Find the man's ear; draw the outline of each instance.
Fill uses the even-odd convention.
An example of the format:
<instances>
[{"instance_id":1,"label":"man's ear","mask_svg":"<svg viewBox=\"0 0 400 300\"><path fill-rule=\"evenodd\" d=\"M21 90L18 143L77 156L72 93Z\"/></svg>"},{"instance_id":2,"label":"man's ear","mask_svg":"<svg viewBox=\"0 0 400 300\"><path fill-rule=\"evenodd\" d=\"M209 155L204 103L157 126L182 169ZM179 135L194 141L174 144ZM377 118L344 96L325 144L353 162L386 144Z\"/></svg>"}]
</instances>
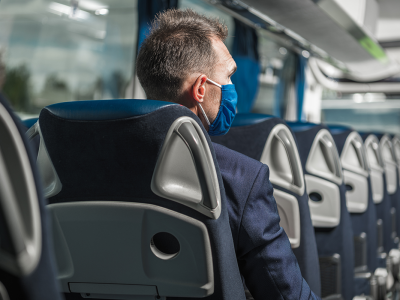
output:
<instances>
[{"instance_id":1,"label":"man's ear","mask_svg":"<svg viewBox=\"0 0 400 300\"><path fill-rule=\"evenodd\" d=\"M192 87L192 95L194 100L200 103L201 103L204 101L204 97L206 92L205 82L206 84L207 76L203 74L202 73L196 80Z\"/></svg>"}]
</instances>

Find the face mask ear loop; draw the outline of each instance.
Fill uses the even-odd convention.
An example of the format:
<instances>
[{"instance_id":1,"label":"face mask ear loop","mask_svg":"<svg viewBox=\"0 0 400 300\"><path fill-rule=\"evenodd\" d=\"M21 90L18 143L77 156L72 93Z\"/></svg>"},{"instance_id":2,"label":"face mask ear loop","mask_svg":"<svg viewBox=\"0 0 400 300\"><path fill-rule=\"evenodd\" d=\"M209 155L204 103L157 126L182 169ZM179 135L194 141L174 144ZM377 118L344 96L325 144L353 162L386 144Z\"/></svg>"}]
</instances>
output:
<instances>
[{"instance_id":1,"label":"face mask ear loop","mask_svg":"<svg viewBox=\"0 0 400 300\"><path fill-rule=\"evenodd\" d=\"M207 81L220 88L222 88L222 86L214 81L208 78L207 78L206 82Z\"/></svg>"},{"instance_id":2,"label":"face mask ear loop","mask_svg":"<svg viewBox=\"0 0 400 300\"><path fill-rule=\"evenodd\" d=\"M208 125L209 127L210 125L210 123L208 118L205 113L205 112L199 102L196 101L200 108L204 118L205 118L206 122Z\"/></svg>"}]
</instances>

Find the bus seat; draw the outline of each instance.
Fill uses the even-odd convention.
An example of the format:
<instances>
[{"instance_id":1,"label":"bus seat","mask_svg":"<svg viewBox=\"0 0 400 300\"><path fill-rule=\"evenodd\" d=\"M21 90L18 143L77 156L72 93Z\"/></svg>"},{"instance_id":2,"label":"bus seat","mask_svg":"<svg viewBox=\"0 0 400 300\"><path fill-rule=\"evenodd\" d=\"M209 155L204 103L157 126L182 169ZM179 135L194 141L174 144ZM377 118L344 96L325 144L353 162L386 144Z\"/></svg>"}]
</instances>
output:
<instances>
[{"instance_id":1,"label":"bus seat","mask_svg":"<svg viewBox=\"0 0 400 300\"><path fill-rule=\"evenodd\" d=\"M357 132L348 127L342 126L329 126L330 131L335 141L340 156L346 188L346 193L347 207L350 213L354 236L356 282L360 278L365 278L367 273L373 274L378 266L377 254L378 247L377 244L376 211L372 197L371 186L369 174L369 168L362 138ZM370 289L369 285L359 285L356 283L356 294L370 294Z\"/></svg>"},{"instance_id":2,"label":"bus seat","mask_svg":"<svg viewBox=\"0 0 400 300\"><path fill-rule=\"evenodd\" d=\"M38 118L28 118L23 120L22 119L22 124L28 129L32 127L38 120Z\"/></svg>"},{"instance_id":3,"label":"bus seat","mask_svg":"<svg viewBox=\"0 0 400 300\"><path fill-rule=\"evenodd\" d=\"M393 152L397 167L397 172L396 172L398 180L397 181L397 189L396 193L399 193L397 196L395 203L396 203L396 213L397 211L396 220L396 229L397 235L398 237L400 233L400 139L398 136L394 136L391 141L392 142Z\"/></svg>"},{"instance_id":4,"label":"bus seat","mask_svg":"<svg viewBox=\"0 0 400 300\"><path fill-rule=\"evenodd\" d=\"M315 229L315 233L321 268L322 297L333 295L340 295L346 300L352 299L354 295L354 243L352 226L346 204L345 188L339 156L333 139L326 126L309 123L295 122L288 122L299 142L299 152L305 176L306 189L309 196L311 215Z\"/></svg>"},{"instance_id":5,"label":"bus seat","mask_svg":"<svg viewBox=\"0 0 400 300\"><path fill-rule=\"evenodd\" d=\"M387 144L384 139L382 144L375 134L367 133L362 133L361 135L364 141L368 161L370 168L370 174L372 187L373 199L376 207L378 230L378 248L380 248L379 252L388 254L391 249L396 248L396 244L392 236L394 232L393 224L394 218L391 201L387 187L387 175L385 171L385 167L382 155L383 145ZM382 262L379 267L385 267L384 263ZM388 148L385 146L385 152L388 153Z\"/></svg>"},{"instance_id":6,"label":"bus seat","mask_svg":"<svg viewBox=\"0 0 400 300\"><path fill-rule=\"evenodd\" d=\"M222 182L212 145L199 119L185 107L167 102L147 100L94 100L54 104L44 108L41 112L35 132L41 135L43 155L38 157L38 165L51 163L60 183L59 191L49 196L49 207L54 223L54 238L60 283L67 299L80 295L85 298L120 299L163 299L167 297L221 299L244 299L245 295L237 263L229 223L225 195L220 193ZM44 168L53 176L52 168Z\"/></svg>"},{"instance_id":7,"label":"bus seat","mask_svg":"<svg viewBox=\"0 0 400 300\"><path fill-rule=\"evenodd\" d=\"M48 217L37 171L28 141L25 137L25 132L19 118L14 114L4 98L0 95L0 195L0 299L12 299L29 300L52 299L58 300L62 298L56 278L54 259L50 242Z\"/></svg>"},{"instance_id":8,"label":"bus seat","mask_svg":"<svg viewBox=\"0 0 400 300\"><path fill-rule=\"evenodd\" d=\"M295 138L283 120L272 116L256 114L237 114L231 129L225 136L212 137L213 141L267 164L270 170L270 180L274 188L274 196L276 200L281 221L280 225L283 227L290 240L293 251L298 261L303 276L315 294L320 295L320 281L318 257L315 240L314 232L311 221L307 195L305 191L303 172Z\"/></svg>"}]
</instances>

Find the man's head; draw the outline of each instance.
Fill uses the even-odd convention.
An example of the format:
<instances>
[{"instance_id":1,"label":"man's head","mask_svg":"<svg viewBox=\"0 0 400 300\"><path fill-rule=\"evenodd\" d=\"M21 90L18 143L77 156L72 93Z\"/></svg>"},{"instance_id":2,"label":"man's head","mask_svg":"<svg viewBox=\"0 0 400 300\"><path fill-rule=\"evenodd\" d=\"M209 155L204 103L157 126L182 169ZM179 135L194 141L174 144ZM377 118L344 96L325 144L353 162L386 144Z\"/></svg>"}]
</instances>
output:
<instances>
[{"instance_id":1,"label":"man's head","mask_svg":"<svg viewBox=\"0 0 400 300\"><path fill-rule=\"evenodd\" d=\"M203 124L207 127L203 117L199 111L197 103L201 103L211 124L216 117L221 103L221 89L207 82L207 77L221 85L230 84L230 76L236 71L236 65L224 43L228 33L227 28L216 19L211 19L200 15L191 10L176 10L172 9L158 14L152 25L150 33L141 46L137 60L137 73L141 84L149 99L176 102L186 106L202 119Z\"/></svg>"}]
</instances>

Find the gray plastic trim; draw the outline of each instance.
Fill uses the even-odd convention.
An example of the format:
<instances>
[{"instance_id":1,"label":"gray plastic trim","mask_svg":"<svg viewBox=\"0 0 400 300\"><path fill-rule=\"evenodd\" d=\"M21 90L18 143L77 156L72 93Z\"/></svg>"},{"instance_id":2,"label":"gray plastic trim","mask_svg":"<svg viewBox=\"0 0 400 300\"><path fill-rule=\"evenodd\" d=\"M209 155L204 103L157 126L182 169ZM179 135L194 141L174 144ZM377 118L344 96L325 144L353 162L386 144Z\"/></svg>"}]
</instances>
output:
<instances>
[{"instance_id":1,"label":"gray plastic trim","mask_svg":"<svg viewBox=\"0 0 400 300\"><path fill-rule=\"evenodd\" d=\"M346 185L350 185L353 189L349 191L346 191L346 203L349 213L363 213L367 210L368 206L368 182L366 177L362 175L349 171L343 169L344 181Z\"/></svg>"},{"instance_id":2,"label":"gray plastic trim","mask_svg":"<svg viewBox=\"0 0 400 300\"><path fill-rule=\"evenodd\" d=\"M280 218L280 225L285 231L289 239L292 248L298 248L300 245L301 232L300 215L298 201L293 195L284 192L276 189L274 189L274 197L276 201Z\"/></svg>"},{"instance_id":3,"label":"gray plastic trim","mask_svg":"<svg viewBox=\"0 0 400 300\"><path fill-rule=\"evenodd\" d=\"M206 139L199 125L192 118L184 116L177 119L171 126L167 134L154 171L151 184L151 188L154 193L159 196L185 205L213 219L218 219L221 212L221 199L218 180L212 156Z\"/></svg>"},{"instance_id":4,"label":"gray plastic trim","mask_svg":"<svg viewBox=\"0 0 400 300\"><path fill-rule=\"evenodd\" d=\"M214 293L214 284L213 261L210 240L206 226L200 221L171 210L150 204L109 201L90 201L53 204L47 206L52 218L53 240L60 284L63 292L73 292L95 294L97 298L120 299L137 299L132 296L146 295L148 296L202 298ZM153 236L161 231L172 234L178 241L180 245L179 253L171 259L161 259L154 254L150 246Z\"/></svg>"},{"instance_id":5,"label":"gray plastic trim","mask_svg":"<svg viewBox=\"0 0 400 300\"><path fill-rule=\"evenodd\" d=\"M320 194L322 199L318 202L314 201L309 198L309 204L312 222L314 227L328 228L336 227L340 222L340 193L338 185L326 180L310 175L306 174L305 179L306 187L308 194L315 193Z\"/></svg>"},{"instance_id":6,"label":"gray plastic trim","mask_svg":"<svg viewBox=\"0 0 400 300\"><path fill-rule=\"evenodd\" d=\"M1 281L0 283L0 300L10 300L9 297L7 290L3 284L2 283Z\"/></svg>"},{"instance_id":7,"label":"gray plastic trim","mask_svg":"<svg viewBox=\"0 0 400 300\"><path fill-rule=\"evenodd\" d=\"M370 176L372 192L373 200L376 205L382 202L384 194L384 189L383 172L384 172L381 156L379 149L379 141L375 135L371 134L366 139L364 143L366 151L366 155L370 169Z\"/></svg>"},{"instance_id":8,"label":"gray plastic trim","mask_svg":"<svg viewBox=\"0 0 400 300\"><path fill-rule=\"evenodd\" d=\"M39 121L38 121L25 133L29 139L33 139L36 135L40 134L40 141L38 154L37 161L37 166L40 173L44 191L44 196L47 198L57 195L62 189L62 184L55 169L47 150L43 136L40 127Z\"/></svg>"},{"instance_id":9,"label":"gray plastic trim","mask_svg":"<svg viewBox=\"0 0 400 300\"><path fill-rule=\"evenodd\" d=\"M339 157L337 150L336 145L329 131L325 129L321 129L317 134L312 145L306 164L306 170L310 173L321 177L327 179L340 185L343 181L342 169Z\"/></svg>"},{"instance_id":10,"label":"gray plastic trim","mask_svg":"<svg viewBox=\"0 0 400 300\"><path fill-rule=\"evenodd\" d=\"M369 173L369 167L368 162L366 156L366 152L363 141L360 135L356 131L352 131L348 136L344 145L341 156L341 162L343 169L351 171L364 176L364 177L368 177Z\"/></svg>"},{"instance_id":11,"label":"gray plastic trim","mask_svg":"<svg viewBox=\"0 0 400 300\"><path fill-rule=\"evenodd\" d=\"M400 138L398 136L394 136L394 138L392 140L393 150L396 160L398 167L398 171L399 185L400 183Z\"/></svg>"},{"instance_id":12,"label":"gray plastic trim","mask_svg":"<svg viewBox=\"0 0 400 300\"><path fill-rule=\"evenodd\" d=\"M357 132L353 131L348 136L345 142L341 156L341 160L343 171L344 181L346 185L350 185L353 189L346 192L346 202L349 213L362 213L366 211L368 207L368 183L367 179L369 174L369 169L364 146L361 136Z\"/></svg>"},{"instance_id":13,"label":"gray plastic trim","mask_svg":"<svg viewBox=\"0 0 400 300\"><path fill-rule=\"evenodd\" d=\"M274 127L269 135L262 153L260 161L269 166L270 172L270 181L274 184L286 189L294 192L300 196L304 194L305 187L302 167L300 158L296 144L290 129L285 124L279 124Z\"/></svg>"},{"instance_id":14,"label":"gray plastic trim","mask_svg":"<svg viewBox=\"0 0 400 300\"><path fill-rule=\"evenodd\" d=\"M26 149L16 125L6 109L0 104L0 173L0 205L5 217L16 254L13 255L0 249L0 267L17 276L26 276L33 272L40 260L42 248L41 219L37 194L34 178Z\"/></svg>"},{"instance_id":15,"label":"gray plastic trim","mask_svg":"<svg viewBox=\"0 0 400 300\"><path fill-rule=\"evenodd\" d=\"M386 133L381 139L379 144L380 148L381 156L384 166L385 174L386 174L387 190L390 195L394 194L397 190L398 181L397 178L397 168L398 168L393 148L391 141L388 135Z\"/></svg>"}]
</instances>

